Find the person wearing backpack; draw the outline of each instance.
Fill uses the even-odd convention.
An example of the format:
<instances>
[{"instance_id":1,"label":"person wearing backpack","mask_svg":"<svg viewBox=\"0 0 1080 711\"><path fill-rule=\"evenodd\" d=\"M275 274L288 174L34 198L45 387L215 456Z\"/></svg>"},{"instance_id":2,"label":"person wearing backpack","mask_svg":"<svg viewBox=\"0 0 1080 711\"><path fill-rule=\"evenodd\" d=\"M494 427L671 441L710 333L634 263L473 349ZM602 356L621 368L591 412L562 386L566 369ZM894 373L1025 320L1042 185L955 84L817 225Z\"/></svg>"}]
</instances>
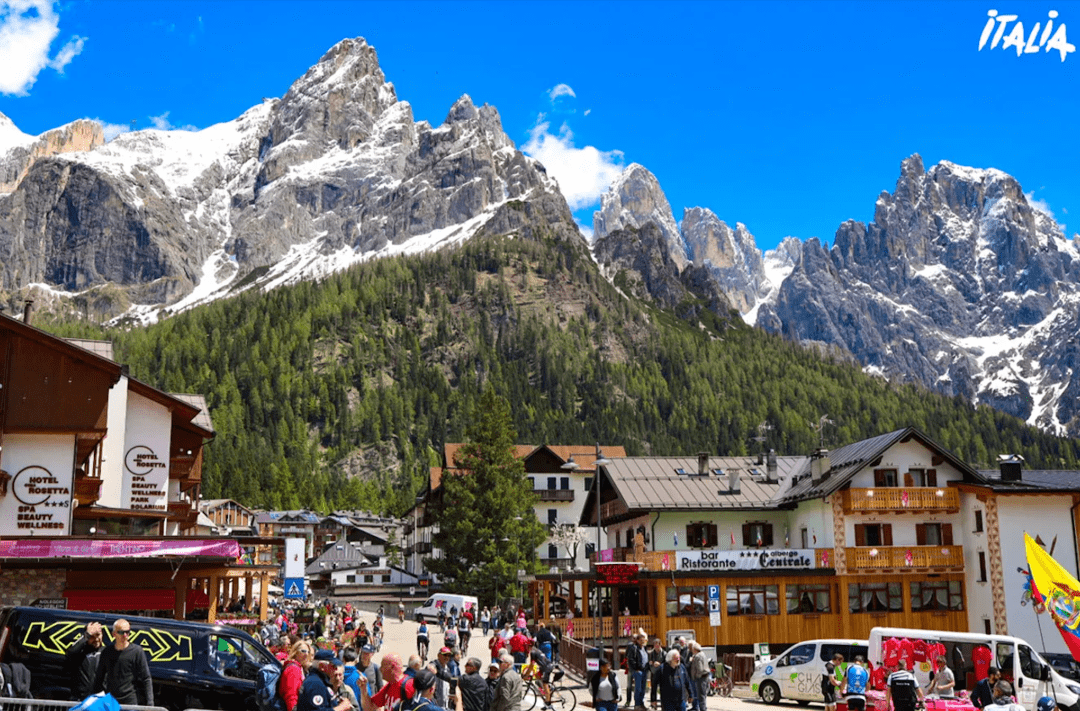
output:
<instances>
[{"instance_id":1,"label":"person wearing backpack","mask_svg":"<svg viewBox=\"0 0 1080 711\"><path fill-rule=\"evenodd\" d=\"M284 711L294 711L297 705L300 691L305 677L314 660L313 649L310 643L306 640L301 640L293 645L283 666L277 687L279 696L284 703Z\"/></svg>"}]
</instances>

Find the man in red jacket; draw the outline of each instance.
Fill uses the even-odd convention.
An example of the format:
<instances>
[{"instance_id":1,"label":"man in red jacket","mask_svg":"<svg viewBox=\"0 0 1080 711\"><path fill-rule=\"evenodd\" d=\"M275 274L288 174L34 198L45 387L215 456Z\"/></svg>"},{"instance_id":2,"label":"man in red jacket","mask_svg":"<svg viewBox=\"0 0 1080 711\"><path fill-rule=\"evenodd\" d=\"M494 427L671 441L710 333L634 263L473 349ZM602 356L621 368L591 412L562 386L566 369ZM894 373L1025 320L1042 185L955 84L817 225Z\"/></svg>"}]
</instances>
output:
<instances>
[{"instance_id":1,"label":"man in red jacket","mask_svg":"<svg viewBox=\"0 0 1080 711\"><path fill-rule=\"evenodd\" d=\"M524 664L527 660L529 649L532 644L532 640L519 629L509 640L509 648L513 655L516 664Z\"/></svg>"},{"instance_id":2,"label":"man in red jacket","mask_svg":"<svg viewBox=\"0 0 1080 711\"><path fill-rule=\"evenodd\" d=\"M506 640L501 636L495 633L489 642L489 648L491 652L491 656L492 660L498 660L500 653L506 645Z\"/></svg>"}]
</instances>

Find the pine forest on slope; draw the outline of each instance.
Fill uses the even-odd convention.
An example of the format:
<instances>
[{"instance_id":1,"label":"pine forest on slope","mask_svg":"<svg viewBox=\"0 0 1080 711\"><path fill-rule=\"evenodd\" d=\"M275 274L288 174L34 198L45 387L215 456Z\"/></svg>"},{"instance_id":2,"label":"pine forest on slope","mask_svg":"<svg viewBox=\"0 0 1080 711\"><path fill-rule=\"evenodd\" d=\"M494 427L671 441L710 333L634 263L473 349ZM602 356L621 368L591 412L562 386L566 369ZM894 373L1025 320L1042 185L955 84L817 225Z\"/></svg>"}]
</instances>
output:
<instances>
[{"instance_id":1,"label":"pine forest on slope","mask_svg":"<svg viewBox=\"0 0 1080 711\"><path fill-rule=\"evenodd\" d=\"M62 335L111 338L132 374L166 390L205 393L218 435L207 449L203 496L232 498L260 507L366 508L400 514L408 508L446 442L461 441L484 383L509 399L520 443L608 442L624 444L629 454L748 453L762 421L771 426L765 446L784 454L807 454L819 445L812 425L826 414L837 423L824 431L827 448L914 424L973 465L991 466L997 453L1021 453L1033 467L1076 468L1080 462L1080 441L1053 437L993 409L868 376L856 367L744 325L737 315L692 308L691 292L673 313L621 293L602 276L582 244L537 235L536 239L481 237L452 250L372 261L326 278L210 303L145 329L104 331L86 322L41 320L39 324Z\"/></svg>"}]
</instances>

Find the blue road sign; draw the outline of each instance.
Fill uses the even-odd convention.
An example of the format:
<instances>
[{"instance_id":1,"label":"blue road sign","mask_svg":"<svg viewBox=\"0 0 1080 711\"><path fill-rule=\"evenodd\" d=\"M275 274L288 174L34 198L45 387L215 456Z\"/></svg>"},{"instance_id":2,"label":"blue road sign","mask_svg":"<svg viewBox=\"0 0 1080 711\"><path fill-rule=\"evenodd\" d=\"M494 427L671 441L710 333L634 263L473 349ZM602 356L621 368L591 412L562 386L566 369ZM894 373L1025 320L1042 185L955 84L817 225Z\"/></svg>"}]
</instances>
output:
<instances>
[{"instance_id":1,"label":"blue road sign","mask_svg":"<svg viewBox=\"0 0 1080 711\"><path fill-rule=\"evenodd\" d=\"M709 585L708 588L708 598L711 599L719 600L720 594L720 587L717 585Z\"/></svg>"},{"instance_id":2,"label":"blue road sign","mask_svg":"<svg viewBox=\"0 0 1080 711\"><path fill-rule=\"evenodd\" d=\"M286 578L283 585L284 593L284 597L288 599L305 599L305 582L304 578Z\"/></svg>"}]
</instances>

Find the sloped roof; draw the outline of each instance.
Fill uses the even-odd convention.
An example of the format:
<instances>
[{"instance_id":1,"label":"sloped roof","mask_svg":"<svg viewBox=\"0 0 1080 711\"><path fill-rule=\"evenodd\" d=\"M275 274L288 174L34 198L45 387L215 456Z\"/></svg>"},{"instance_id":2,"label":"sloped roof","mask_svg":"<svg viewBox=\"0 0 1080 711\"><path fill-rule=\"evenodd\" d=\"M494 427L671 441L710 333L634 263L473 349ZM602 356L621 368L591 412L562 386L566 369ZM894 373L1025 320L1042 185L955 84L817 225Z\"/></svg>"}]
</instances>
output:
<instances>
[{"instance_id":1,"label":"sloped roof","mask_svg":"<svg viewBox=\"0 0 1080 711\"><path fill-rule=\"evenodd\" d=\"M604 469L611 483L629 510L701 510L770 508L775 506L792 473L800 471L808 461L808 457L777 457L777 484L764 481L767 467L752 456L723 457L709 456L708 475L698 475L698 457L637 457L615 458ZM729 471L739 471L739 494L726 493L729 488ZM680 468L686 473L678 474Z\"/></svg>"},{"instance_id":2,"label":"sloped roof","mask_svg":"<svg viewBox=\"0 0 1080 711\"><path fill-rule=\"evenodd\" d=\"M362 544L358 542L351 542L341 538L327 547L324 552L306 567L306 573L311 574L358 567L368 565L373 561L377 562L378 557L370 555L364 553Z\"/></svg>"},{"instance_id":3,"label":"sloped roof","mask_svg":"<svg viewBox=\"0 0 1080 711\"><path fill-rule=\"evenodd\" d=\"M185 402L198 410L198 414L191 420L192 424L210 432L214 432L213 424L209 413L207 404L204 395L198 394L171 393L171 395L176 398Z\"/></svg>"},{"instance_id":4,"label":"sloped roof","mask_svg":"<svg viewBox=\"0 0 1080 711\"><path fill-rule=\"evenodd\" d=\"M579 471L587 471L594 470L595 453L596 445L543 445L515 444L514 449L515 458L526 459L540 449L545 447L565 462L572 454L579 467ZM443 476L447 470L456 470L455 457L466 443L446 443L444 447L444 460L446 464L445 468L431 467L429 471L429 490L433 491L440 487ZM608 458L626 456L625 448L621 446L601 446L601 452Z\"/></svg>"},{"instance_id":5,"label":"sloped roof","mask_svg":"<svg viewBox=\"0 0 1080 711\"><path fill-rule=\"evenodd\" d=\"M795 476L797 480L783 498L786 503L826 496L840 489L856 474L882 455L895 444L915 439L944 458L970 481L979 482L983 479L976 470L945 448L914 427L907 427L843 446L830 452L830 467L823 478L815 484L810 476L810 461L808 457L804 470Z\"/></svg>"},{"instance_id":6,"label":"sloped roof","mask_svg":"<svg viewBox=\"0 0 1080 711\"><path fill-rule=\"evenodd\" d=\"M288 523L317 524L322 520L321 516L313 512L305 510L294 510L292 511L280 511L260 512L257 516L257 523Z\"/></svg>"},{"instance_id":7,"label":"sloped roof","mask_svg":"<svg viewBox=\"0 0 1080 711\"><path fill-rule=\"evenodd\" d=\"M982 484L995 491L1005 493L1009 492L1028 493L1043 491L1051 492L1058 491L1080 491L1080 470L1023 470L1021 474L1022 479L1018 482L1001 481L999 470L979 470L978 474L986 481Z\"/></svg>"},{"instance_id":8,"label":"sloped roof","mask_svg":"<svg viewBox=\"0 0 1080 711\"><path fill-rule=\"evenodd\" d=\"M115 361L114 354L113 345L111 341L74 338L65 338L64 340L73 345L89 351L109 360Z\"/></svg>"}]
</instances>

